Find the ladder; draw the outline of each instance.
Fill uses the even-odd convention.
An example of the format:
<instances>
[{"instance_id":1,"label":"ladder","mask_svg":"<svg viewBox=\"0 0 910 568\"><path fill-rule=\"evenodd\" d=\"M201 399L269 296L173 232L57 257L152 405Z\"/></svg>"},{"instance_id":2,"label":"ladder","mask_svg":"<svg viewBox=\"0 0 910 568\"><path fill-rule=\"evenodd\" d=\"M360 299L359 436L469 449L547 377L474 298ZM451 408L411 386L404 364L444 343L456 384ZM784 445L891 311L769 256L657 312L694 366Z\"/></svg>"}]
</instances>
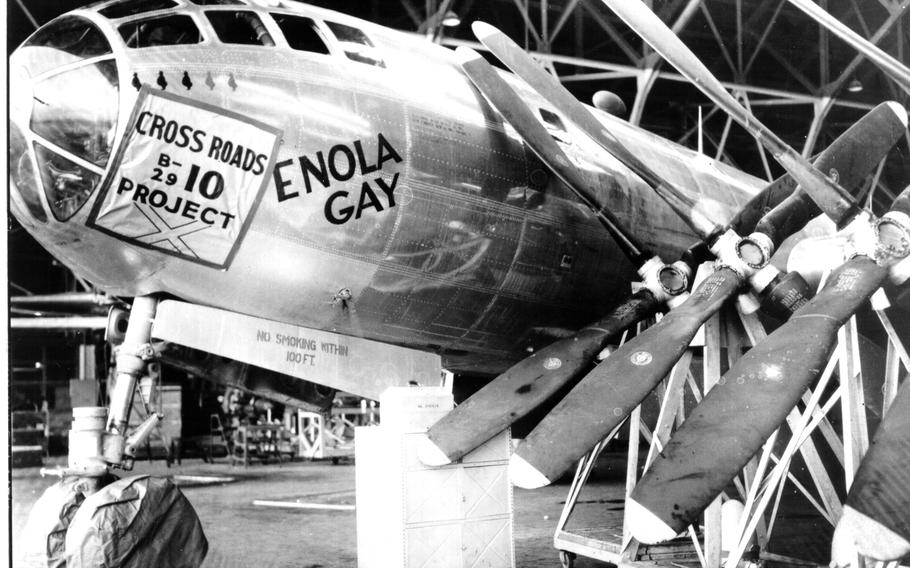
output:
<instances>
[{"instance_id":1,"label":"ladder","mask_svg":"<svg viewBox=\"0 0 910 568\"><path fill-rule=\"evenodd\" d=\"M208 460L214 462L215 456L215 447L224 447L224 455L229 457L231 453L230 443L227 437L220 418L219 414L210 414L210 435L208 451Z\"/></svg>"}]
</instances>

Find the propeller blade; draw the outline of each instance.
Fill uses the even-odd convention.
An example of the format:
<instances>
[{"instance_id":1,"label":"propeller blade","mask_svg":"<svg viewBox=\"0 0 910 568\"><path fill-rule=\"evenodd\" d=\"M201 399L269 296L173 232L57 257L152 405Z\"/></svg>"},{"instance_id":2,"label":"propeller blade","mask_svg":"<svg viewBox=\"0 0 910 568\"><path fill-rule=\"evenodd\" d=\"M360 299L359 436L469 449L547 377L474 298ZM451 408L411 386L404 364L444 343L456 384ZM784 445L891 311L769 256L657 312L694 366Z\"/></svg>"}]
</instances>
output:
<instances>
[{"instance_id":1,"label":"propeller blade","mask_svg":"<svg viewBox=\"0 0 910 568\"><path fill-rule=\"evenodd\" d=\"M615 156L662 195L669 193L678 194L678 198L670 198L669 204L678 206L677 212L684 218L692 213L694 218L686 220L703 238L717 230L711 221L703 218L696 209L696 202L662 178L627 149L590 110L580 103L561 83L548 73L504 33L484 22L476 22L471 26L475 34L485 47L603 148ZM816 169L831 174L844 187L856 187L903 135L907 126L907 111L895 101L880 104L853 125L818 156L813 164ZM741 234L752 231L759 219L793 192L798 185L791 175L785 174L751 199L731 221L730 228ZM777 245L783 240L778 234L788 235L822 212L805 192L800 189L791 199L796 202L769 218L760 231L769 235Z\"/></svg>"},{"instance_id":2,"label":"propeller blade","mask_svg":"<svg viewBox=\"0 0 910 568\"><path fill-rule=\"evenodd\" d=\"M899 560L910 553L910 470L907 466L910 461L910 385L904 383L880 426L868 451L857 471L832 541L832 566L850 566L856 564L856 553L881 561Z\"/></svg>"},{"instance_id":3,"label":"propeller blade","mask_svg":"<svg viewBox=\"0 0 910 568\"><path fill-rule=\"evenodd\" d=\"M907 111L896 102L888 102L880 104L860 119L817 156L813 164L815 168L837 178L844 187L858 187L872 169L879 164L903 135L907 127ZM810 220L822 212L817 205L789 174L785 174L757 193L734 217L728 226L739 235L753 231L765 234L771 239L776 250L786 238L799 230ZM710 259L711 255L707 245L703 242L692 246L686 254L689 264L696 265ZM763 216L765 221L759 224Z\"/></svg>"},{"instance_id":4,"label":"propeller blade","mask_svg":"<svg viewBox=\"0 0 910 568\"><path fill-rule=\"evenodd\" d=\"M697 254L705 255L709 245L713 245L726 230L701 214L697 202L672 183L663 178L624 146L611 132L608 123L599 119L507 36L489 24L477 21L472 26L476 36L497 57L594 141L625 164L659 194L690 226L703 240L705 248L693 250L688 257L690 265L697 265ZM877 162L863 158L884 156L904 132L906 124L906 111L895 103L880 105L845 133L817 159L817 166L834 173L834 165L844 166L844 181L854 188ZM754 229L770 241L768 250L761 249L765 245L753 235L733 247L716 249L722 261L739 265L747 275L769 261L770 253L787 236L796 231L821 212L818 206L800 187L795 193L775 207ZM799 291L806 288L797 274L791 274L779 279L773 278L769 286L765 277L751 281L763 298L763 307L775 316L784 318L808 298ZM735 228L747 220L744 216L751 213L753 225L759 214L754 212L757 205L766 203L770 194L780 189L773 185L751 200L730 225ZM752 257L745 266L740 262Z\"/></svg>"},{"instance_id":5,"label":"propeller blade","mask_svg":"<svg viewBox=\"0 0 910 568\"><path fill-rule=\"evenodd\" d=\"M685 349L698 329L742 283L742 277L730 268L722 266L696 288L688 300L673 310L657 324L625 344L584 378L576 386L517 448L510 465L510 474L515 485L532 489L552 482L624 419L669 371ZM896 208L873 225L865 218L858 221L859 230L867 229L859 255L841 267L832 277L823 294L803 306L792 319L740 360L747 370L743 373L728 372L726 389L719 385L711 390L722 393L738 382L760 389L774 382L768 394L771 398L782 389L771 377L779 371L781 377L799 376L800 369L811 379L824 365L807 363L833 342L833 337L840 325L884 280L893 261L910 254L910 216ZM686 508L676 506L688 499L703 499L705 494L692 495L690 486L676 493L663 489L648 492L647 497L659 500L668 494L678 495L677 502L669 503L669 509L661 509L662 501L649 508L646 503L630 503L636 509L641 539L661 537L678 525ZM703 464L705 454L721 459L726 453L717 453L716 436L705 436L701 433L687 437L688 447L680 450L679 460L687 459L693 469ZM742 420L737 424L749 435L755 436L756 420ZM756 438L756 446L745 455L747 461L778 423L777 419L767 432ZM665 477L679 472L678 464L665 467ZM895 203L910 208L910 201L903 193ZM747 408L756 398L747 394L739 402ZM683 430L701 414L697 412L684 423ZM710 473L698 473L707 483L713 479ZM694 482L692 477L678 476L680 483ZM717 405L717 413L730 408L723 402ZM742 436L728 445L743 446ZM797 347L806 341L811 344L801 352ZM690 450L695 444L700 444L701 453ZM795 399L780 416L785 416L795 403ZM717 489L718 493L731 478L732 474ZM606 402L613 410L601 408ZM877 262L862 254L877 257ZM584 430L574 426L585 423Z\"/></svg>"},{"instance_id":6,"label":"propeller blade","mask_svg":"<svg viewBox=\"0 0 910 568\"><path fill-rule=\"evenodd\" d=\"M849 128L816 158L813 166L839 178L848 187L859 187L868 172L883 159L894 145L905 134L907 123L907 111L896 102L881 103ZM738 232L745 226L754 225L754 232L767 236L776 251L790 235L800 230L822 211L800 185L756 222L757 215L766 210L764 204L778 194L795 185L795 179L786 174L750 200L729 225ZM762 312L784 321L811 296L811 289L806 283L804 266L799 266L800 272L791 272L763 288L752 285L760 291ZM705 260L709 256L706 243L699 243L688 250L685 257L691 263Z\"/></svg>"},{"instance_id":7,"label":"propeller blade","mask_svg":"<svg viewBox=\"0 0 910 568\"><path fill-rule=\"evenodd\" d=\"M548 483L558 476L624 418L626 414L621 410L616 419L599 424L590 433L590 440L580 436L570 427L578 417L578 411L599 398L593 394L597 387L581 387L610 374L611 365L619 365L614 359L613 363L604 362L596 369L552 411L518 449L512 466L513 482L522 487L533 487ZM610 151L623 158L654 185L669 186L633 156L630 160L628 151L570 95L547 75L504 35L487 25L481 25L474 28L481 40L553 104L578 125L599 141ZM675 309L666 320L665 326L645 333L654 334L652 342L675 343L682 339L678 352L667 351L662 365L640 371L635 385L613 385L607 377L600 380L605 393L612 389L623 390L629 398L628 409L634 408L672 367L700 326L714 311L702 310L698 313L703 319L681 319L674 324ZM886 107L860 126L845 140L830 149L824 159L832 163L846 146L856 153L856 144L871 136L868 132L879 129L881 113L895 114ZM781 279L778 284L780 304L791 311L806 301L792 302L794 296L799 296L800 285L792 279ZM805 205L799 200L785 201L788 214L779 216L787 220L776 233L784 237L801 227L790 219L809 219L792 211ZM725 297L731 295L741 280L731 276L732 289ZM627 373L620 372L613 376L626 378ZM848 167L857 179L860 174ZM444 451L435 453L441 460ZM637 346L640 339L636 338L632 344ZM703 233L712 234L713 228ZM596 407L590 413L597 414Z\"/></svg>"},{"instance_id":8,"label":"propeller blade","mask_svg":"<svg viewBox=\"0 0 910 568\"><path fill-rule=\"evenodd\" d=\"M657 301L634 296L607 317L570 338L556 342L509 369L433 426L419 445L420 460L429 465L442 465L458 459L578 380L578 376L589 366L593 356L611 335L656 311ZM903 124L887 106L881 106L870 113L834 142L817 160L819 167L828 170L835 166L842 167L847 179L859 181L887 152L903 131ZM527 74L540 75L539 67L505 36L490 26L484 24L476 28L483 41L525 80L529 80ZM766 207L778 204L795 187L795 182L787 187L785 178L756 196L735 218L733 226L740 230L750 230ZM475 66L486 72L485 84L477 86L483 91L488 83L496 84L495 94L511 88L488 66L479 63ZM568 115L564 107L579 107L582 115L594 119L585 108L555 83L570 100L563 96L555 106ZM531 84L549 100L554 81L545 73ZM801 227L791 221L776 232L785 236ZM524 106L524 102L507 99L501 102L510 109ZM802 207L806 202L816 208L811 216L817 215L818 208L803 193L803 201L795 203ZM621 152L625 149L608 132L604 133ZM794 291L788 281L774 290ZM786 219L799 219L798 213L790 213ZM527 67L535 71L526 74Z\"/></svg>"},{"instance_id":9,"label":"propeller blade","mask_svg":"<svg viewBox=\"0 0 910 568\"><path fill-rule=\"evenodd\" d=\"M741 469L785 418L810 383L824 367L836 340L837 330L879 286L888 270L865 257L857 257L831 275L828 286L781 327L737 361L686 420L636 487L627 506L636 513L628 518L633 537L644 543L660 542L673 537L690 525Z\"/></svg>"},{"instance_id":10,"label":"propeller blade","mask_svg":"<svg viewBox=\"0 0 910 568\"><path fill-rule=\"evenodd\" d=\"M686 349L699 328L742 284L742 278L732 269L721 267L705 279L682 304L671 311L659 322L623 345L587 375L538 425L517 448L510 464L510 474L513 484L525 488L536 488L553 482L621 422L667 374Z\"/></svg>"},{"instance_id":11,"label":"propeller blade","mask_svg":"<svg viewBox=\"0 0 910 568\"><path fill-rule=\"evenodd\" d=\"M686 288L684 276L675 289L664 285L660 294L646 289L634 295L603 319L567 339L558 341L512 367L434 425L419 444L419 458L427 465L443 465L459 458L534 409L561 390L590 365L593 358L609 337L656 311L672 293L682 292ZM466 74L522 137L531 149L587 204L605 220L605 224L633 262L640 265L639 272L643 275L652 271L659 281L662 270L653 265L663 263L656 259L648 260L636 241L619 224L577 171L547 131L523 101L493 68L475 52L466 48L457 50Z\"/></svg>"},{"instance_id":12,"label":"propeller blade","mask_svg":"<svg viewBox=\"0 0 910 568\"><path fill-rule=\"evenodd\" d=\"M813 165L815 169L828 174L844 187L851 188L858 187L874 167L884 158L906 131L908 122L907 111L899 104L893 101L880 104L870 111L843 133L814 160ZM785 200L764 216L761 222L755 224L755 230L768 235L777 247L788 236L798 231L822 211L807 193L800 187ZM787 174L774 183L782 183L786 180L791 184L796 183L792 176ZM730 224L734 227L744 220L738 216ZM752 200L742 211L749 211Z\"/></svg>"},{"instance_id":13,"label":"propeller blade","mask_svg":"<svg viewBox=\"0 0 910 568\"><path fill-rule=\"evenodd\" d=\"M803 158L741 105L735 99L672 31L649 9L639 0L602 0L611 9L648 43L697 87L754 136L799 183L818 205L838 226L842 226L856 215L860 207L848 192L814 168Z\"/></svg>"},{"instance_id":14,"label":"propeller blade","mask_svg":"<svg viewBox=\"0 0 910 568\"><path fill-rule=\"evenodd\" d=\"M772 269L759 276L755 273L769 262L773 246L764 235L753 235L744 239L701 214L697 201L658 174L625 147L610 131L607 125L601 122L555 79L547 73L507 36L488 24L477 22L473 27L475 34L491 51L594 141L625 164L641 178L677 212L720 260L740 271L763 297L765 304L773 311L787 314L806 301L808 288L803 286L798 275L790 275L785 281Z\"/></svg>"},{"instance_id":15,"label":"propeller blade","mask_svg":"<svg viewBox=\"0 0 910 568\"><path fill-rule=\"evenodd\" d=\"M699 211L698 202L664 179L632 153L586 108L558 81L531 58L526 52L507 36L494 27L483 22L475 22L472 26L475 35L494 55L542 96L551 103L590 138L625 164L659 194L689 225L701 239L711 241L724 231L724 227L717 224Z\"/></svg>"},{"instance_id":16,"label":"propeller blade","mask_svg":"<svg viewBox=\"0 0 910 568\"><path fill-rule=\"evenodd\" d=\"M555 342L517 363L463 402L432 426L418 445L418 457L425 464L435 466L445 465L460 458L535 409L577 380L592 364L593 360L609 339L637 322L655 314L664 304L649 291L642 288L604 318L582 329L572 336Z\"/></svg>"},{"instance_id":17,"label":"propeller blade","mask_svg":"<svg viewBox=\"0 0 910 568\"><path fill-rule=\"evenodd\" d=\"M518 132L532 150L595 214L633 264L640 266L651 257L640 244L612 213L607 204L602 202L588 182L584 180L546 129L522 100L490 64L471 48L458 47L456 53L467 76L502 115Z\"/></svg>"},{"instance_id":18,"label":"propeller blade","mask_svg":"<svg viewBox=\"0 0 910 568\"><path fill-rule=\"evenodd\" d=\"M628 518L631 532L640 542L653 543L672 538L693 521L727 485L791 411L807 388L819 375L835 346L838 330L882 284L893 264L910 253L910 217L894 208L891 213L874 223L864 220L857 220L857 254L832 272L824 289L763 341L739 359L708 394L675 434L634 490L627 505L633 511Z\"/></svg>"}]
</instances>

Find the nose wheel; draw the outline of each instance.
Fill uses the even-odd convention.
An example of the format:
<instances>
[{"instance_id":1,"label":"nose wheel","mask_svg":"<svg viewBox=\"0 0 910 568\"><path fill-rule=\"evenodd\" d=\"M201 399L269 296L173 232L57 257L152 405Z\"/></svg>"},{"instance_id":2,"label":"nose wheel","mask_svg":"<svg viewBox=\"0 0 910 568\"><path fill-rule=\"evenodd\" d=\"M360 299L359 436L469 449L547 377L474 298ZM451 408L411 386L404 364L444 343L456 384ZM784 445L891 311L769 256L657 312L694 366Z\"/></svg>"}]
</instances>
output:
<instances>
[{"instance_id":1,"label":"nose wheel","mask_svg":"<svg viewBox=\"0 0 910 568\"><path fill-rule=\"evenodd\" d=\"M128 430L134 394L138 384L143 403L149 410L149 393L152 383L139 379L148 373L156 375L155 350L151 344L151 327L156 314L157 300L150 296L139 296L134 299L116 361L116 379L111 392L109 407L83 407L74 409L73 427L70 433L69 464L67 468L49 472L64 478L45 492L32 512L27 534L35 544L27 553L45 565L62 558L113 565L113 558L128 557L132 566L200 566L209 548L198 516L189 501L170 480L146 475L130 476L119 480L109 472L114 468L132 470L136 449L143 445L162 417L153 410L138 427Z\"/></svg>"},{"instance_id":2,"label":"nose wheel","mask_svg":"<svg viewBox=\"0 0 910 568\"><path fill-rule=\"evenodd\" d=\"M563 550L559 550L559 556L560 564L562 568L574 568L577 555L571 552Z\"/></svg>"}]
</instances>

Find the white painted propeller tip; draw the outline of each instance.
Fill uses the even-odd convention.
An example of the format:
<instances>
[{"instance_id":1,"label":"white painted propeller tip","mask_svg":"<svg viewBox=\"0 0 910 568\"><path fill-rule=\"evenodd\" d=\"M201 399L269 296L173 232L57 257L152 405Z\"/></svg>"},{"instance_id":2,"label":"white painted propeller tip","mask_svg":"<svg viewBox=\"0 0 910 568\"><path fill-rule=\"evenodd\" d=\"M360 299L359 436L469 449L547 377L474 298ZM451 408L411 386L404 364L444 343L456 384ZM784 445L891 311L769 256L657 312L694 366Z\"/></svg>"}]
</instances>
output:
<instances>
[{"instance_id":1,"label":"white painted propeller tip","mask_svg":"<svg viewBox=\"0 0 910 568\"><path fill-rule=\"evenodd\" d=\"M482 40L490 36L500 33L498 29L488 23L481 21L474 21L471 26L473 33L478 39Z\"/></svg>"},{"instance_id":2,"label":"white painted propeller tip","mask_svg":"<svg viewBox=\"0 0 910 568\"><path fill-rule=\"evenodd\" d=\"M899 103L895 101L890 101L886 103L902 122L905 128L908 126L908 114L906 109Z\"/></svg>"},{"instance_id":3,"label":"white painted propeller tip","mask_svg":"<svg viewBox=\"0 0 910 568\"><path fill-rule=\"evenodd\" d=\"M638 541L645 544L656 544L676 537L678 533L651 511L643 506L633 499L626 499L625 508L626 517L632 536Z\"/></svg>"},{"instance_id":4,"label":"white painted propeller tip","mask_svg":"<svg viewBox=\"0 0 910 568\"><path fill-rule=\"evenodd\" d=\"M899 559L910 553L910 542L874 519L849 506L845 506L832 539L831 565L840 566L856 566L856 559L858 554L878 560L887 561Z\"/></svg>"},{"instance_id":5,"label":"white painted propeller tip","mask_svg":"<svg viewBox=\"0 0 910 568\"><path fill-rule=\"evenodd\" d=\"M512 484L518 487L526 489L534 489L548 485L552 482L528 462L517 454L513 454L510 460L509 469L509 473Z\"/></svg>"},{"instance_id":6,"label":"white painted propeller tip","mask_svg":"<svg viewBox=\"0 0 910 568\"><path fill-rule=\"evenodd\" d=\"M854 541L854 535L850 533L849 524L841 520L837 525L832 539L831 550L831 558L829 566L832 568L845 568L855 565L858 554ZM853 510L845 506L844 511L845 515L848 510Z\"/></svg>"},{"instance_id":7,"label":"white painted propeller tip","mask_svg":"<svg viewBox=\"0 0 910 568\"><path fill-rule=\"evenodd\" d=\"M417 457L424 465L436 467L450 464L452 460L424 433L418 440L417 445Z\"/></svg>"},{"instance_id":8,"label":"white painted propeller tip","mask_svg":"<svg viewBox=\"0 0 910 568\"><path fill-rule=\"evenodd\" d=\"M456 48L455 53L456 55L462 63L470 62L482 58L481 55L471 48L464 46L460 46Z\"/></svg>"}]
</instances>

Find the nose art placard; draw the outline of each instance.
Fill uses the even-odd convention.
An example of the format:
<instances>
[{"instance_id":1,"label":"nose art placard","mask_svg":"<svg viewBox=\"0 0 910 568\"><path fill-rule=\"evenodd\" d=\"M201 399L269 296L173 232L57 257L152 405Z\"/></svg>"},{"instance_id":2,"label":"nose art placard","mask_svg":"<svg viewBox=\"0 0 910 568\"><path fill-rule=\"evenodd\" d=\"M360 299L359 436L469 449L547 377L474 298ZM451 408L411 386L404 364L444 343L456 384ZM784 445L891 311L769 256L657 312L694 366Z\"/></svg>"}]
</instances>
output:
<instances>
[{"instance_id":1,"label":"nose art placard","mask_svg":"<svg viewBox=\"0 0 910 568\"><path fill-rule=\"evenodd\" d=\"M228 268L270 178L282 131L253 119L204 103L143 87L130 118L126 134L115 158L112 175L96 201L87 222L89 226L128 242L215 268Z\"/></svg>"}]
</instances>

